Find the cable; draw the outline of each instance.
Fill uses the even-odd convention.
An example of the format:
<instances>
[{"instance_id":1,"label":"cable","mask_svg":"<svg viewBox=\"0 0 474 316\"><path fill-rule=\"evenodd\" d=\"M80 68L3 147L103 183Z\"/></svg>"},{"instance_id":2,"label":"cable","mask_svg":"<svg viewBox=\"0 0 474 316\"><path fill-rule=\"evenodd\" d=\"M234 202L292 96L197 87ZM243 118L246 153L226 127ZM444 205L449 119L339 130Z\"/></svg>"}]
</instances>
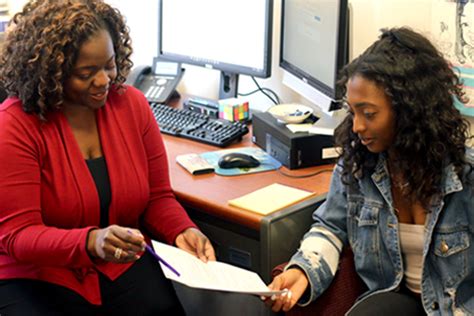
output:
<instances>
[{"instance_id":1,"label":"cable","mask_svg":"<svg viewBox=\"0 0 474 316\"><path fill-rule=\"evenodd\" d=\"M248 93L239 93L240 96L247 96L253 94L257 92L261 92L267 96L274 104L278 104L276 100L275 100L271 97L265 92L264 93L263 89L257 89L253 91Z\"/></svg>"},{"instance_id":2,"label":"cable","mask_svg":"<svg viewBox=\"0 0 474 316\"><path fill-rule=\"evenodd\" d=\"M268 90L271 94L272 93L275 98L277 102L277 103L272 99L272 101L276 104L279 104L280 103L280 99L276 93L272 90L268 88L262 88L257 81L254 76L251 76L252 79L256 85L259 90L263 93L269 97L264 91L264 90Z\"/></svg>"},{"instance_id":3,"label":"cable","mask_svg":"<svg viewBox=\"0 0 474 316\"><path fill-rule=\"evenodd\" d=\"M254 82L259 90L271 100L275 105L278 104L279 104L280 100L278 96L275 92L270 89L266 88L265 89L269 91L275 96L276 100L274 99L262 88L260 86L256 80L254 76L251 76L251 78Z\"/></svg>"},{"instance_id":4,"label":"cable","mask_svg":"<svg viewBox=\"0 0 474 316\"><path fill-rule=\"evenodd\" d=\"M284 176L292 178L305 178L315 176L325 172L333 172L333 169L325 169L321 170L311 173L303 175L293 175L286 173L281 170L281 168L278 168L277 171Z\"/></svg>"},{"instance_id":5,"label":"cable","mask_svg":"<svg viewBox=\"0 0 474 316\"><path fill-rule=\"evenodd\" d=\"M277 94L272 90L268 88L264 87L261 88L261 89L269 92L272 93L279 103L281 103L281 102ZM256 89L252 91L247 93L239 93L239 96L248 96L261 91L260 89Z\"/></svg>"}]
</instances>

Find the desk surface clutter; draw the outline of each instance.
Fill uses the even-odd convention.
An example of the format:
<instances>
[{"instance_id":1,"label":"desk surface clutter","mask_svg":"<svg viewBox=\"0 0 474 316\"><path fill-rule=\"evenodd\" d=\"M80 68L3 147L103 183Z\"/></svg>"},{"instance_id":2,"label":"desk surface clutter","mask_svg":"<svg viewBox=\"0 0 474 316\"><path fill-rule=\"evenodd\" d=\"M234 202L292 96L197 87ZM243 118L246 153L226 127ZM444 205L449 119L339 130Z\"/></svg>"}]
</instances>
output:
<instances>
[{"instance_id":1,"label":"desk surface clutter","mask_svg":"<svg viewBox=\"0 0 474 316\"><path fill-rule=\"evenodd\" d=\"M199 154L193 154L195 153L180 155L176 157L176 161L189 172L194 175L202 174L214 171L217 174L223 176L232 176L248 174L272 170L277 169L281 167L281 163L260 148L256 147L239 147L235 148L215 151L211 151ZM219 158L226 154L236 152L246 154L251 156L258 160L261 164L257 167L249 168L236 168L224 169L219 167L218 162Z\"/></svg>"},{"instance_id":2,"label":"desk surface clutter","mask_svg":"<svg viewBox=\"0 0 474 316\"><path fill-rule=\"evenodd\" d=\"M193 175L175 161L177 156L192 153L200 154L211 151L216 151L215 147L201 143L177 137L172 137L168 135L163 135L167 150L171 182L174 192L179 200L185 207L200 210L211 216L216 216L225 220L231 221L259 231L263 215L229 205L228 201L273 183L279 183L316 192L316 196L325 194L329 187L331 173L323 173L314 177L304 178L297 178L287 177L278 172L272 171L231 177L219 176L211 172L197 176ZM314 172L320 170L331 168L333 166L324 165L290 171L283 167L283 171L296 176ZM242 142L234 144L230 148L237 150L243 147L257 147L252 142L251 133L244 136Z\"/></svg>"}]
</instances>

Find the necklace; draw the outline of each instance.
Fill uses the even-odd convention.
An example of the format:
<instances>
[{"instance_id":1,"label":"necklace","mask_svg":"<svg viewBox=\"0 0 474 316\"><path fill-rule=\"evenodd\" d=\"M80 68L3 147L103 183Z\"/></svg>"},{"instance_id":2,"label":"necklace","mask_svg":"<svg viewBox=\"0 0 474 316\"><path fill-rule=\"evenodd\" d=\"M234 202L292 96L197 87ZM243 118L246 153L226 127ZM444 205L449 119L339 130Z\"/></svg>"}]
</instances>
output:
<instances>
[{"instance_id":1,"label":"necklace","mask_svg":"<svg viewBox=\"0 0 474 316\"><path fill-rule=\"evenodd\" d=\"M404 191L408 188L409 184L409 182L405 180L405 178L402 173L400 169L395 165L394 164L389 162L388 165L389 170L390 174L390 177L392 185L393 186L403 192Z\"/></svg>"}]
</instances>

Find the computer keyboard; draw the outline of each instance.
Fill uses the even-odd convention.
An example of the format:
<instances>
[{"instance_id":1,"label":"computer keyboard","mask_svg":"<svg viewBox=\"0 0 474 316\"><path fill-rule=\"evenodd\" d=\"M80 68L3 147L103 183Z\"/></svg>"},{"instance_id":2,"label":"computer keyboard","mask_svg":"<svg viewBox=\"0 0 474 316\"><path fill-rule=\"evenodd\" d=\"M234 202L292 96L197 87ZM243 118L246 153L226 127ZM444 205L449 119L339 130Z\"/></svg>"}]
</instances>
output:
<instances>
[{"instance_id":1,"label":"computer keyboard","mask_svg":"<svg viewBox=\"0 0 474 316\"><path fill-rule=\"evenodd\" d=\"M174 108L163 104L154 103L150 103L154 116L159 125L160 131L166 134L186 138L216 146L225 147L236 141L240 141L243 135L248 133L248 128L244 123L236 122L232 122L225 120L213 118L204 114L185 109Z\"/></svg>"}]
</instances>

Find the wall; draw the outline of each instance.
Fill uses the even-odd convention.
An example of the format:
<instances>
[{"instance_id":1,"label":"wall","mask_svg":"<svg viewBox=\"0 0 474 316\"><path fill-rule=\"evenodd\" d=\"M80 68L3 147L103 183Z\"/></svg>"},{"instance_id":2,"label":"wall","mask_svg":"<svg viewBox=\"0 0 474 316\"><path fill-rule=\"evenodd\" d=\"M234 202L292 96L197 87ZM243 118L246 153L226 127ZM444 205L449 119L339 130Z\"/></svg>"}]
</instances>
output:
<instances>
[{"instance_id":1,"label":"wall","mask_svg":"<svg viewBox=\"0 0 474 316\"><path fill-rule=\"evenodd\" d=\"M349 0L351 8L351 40L350 55L351 59L357 56L376 39L381 28L387 27L407 25L430 36L432 0ZM158 8L156 0L108 0L107 2L115 6L126 16L128 24L131 30L131 34L135 51L132 58L135 64L150 64L157 51L157 16ZM272 59L272 77L267 79L257 79L260 85L272 89L279 94L283 102L298 102L310 105L309 101L300 96L282 84L282 70L278 67L279 54L280 14L281 0L274 0L273 54ZM186 73L177 90L187 93L212 98L217 98L217 91L219 72L195 66L186 66ZM266 109L273 104L259 92L251 98L251 106L261 110ZM240 76L239 87L239 92L248 92L257 88L248 76ZM10 12L17 12L26 1L22 0L9 0ZM471 123L471 131L474 135L474 117L467 118Z\"/></svg>"},{"instance_id":2,"label":"wall","mask_svg":"<svg viewBox=\"0 0 474 316\"><path fill-rule=\"evenodd\" d=\"M351 10L350 35L350 60L364 51L378 37L380 28L407 25L421 32L430 37L432 0L349 0ZM129 0L108 0L111 4L115 5L127 16L134 42L135 52L133 59L136 64L150 63L157 50L156 41L157 28L156 24L157 16L157 5L155 0L139 0L133 7ZM283 103L290 102L296 102L311 105L310 102L282 84L283 73L278 64L279 58L279 48L281 0L274 0L273 38L272 61L272 76L267 79L256 79L261 86L273 89L280 97ZM220 72L199 67L187 65L185 75L178 88L181 92L212 98L217 98L217 89ZM261 93L257 93L250 99L252 107L261 110L265 110L272 105L271 101ZM239 85L239 92L243 93L253 91L256 87L252 80L246 76L240 76ZM140 8L140 12L146 12L148 18L140 18L140 14L135 14L136 8ZM474 117L467 117L471 124L471 133L474 134Z\"/></svg>"},{"instance_id":3,"label":"wall","mask_svg":"<svg viewBox=\"0 0 474 316\"><path fill-rule=\"evenodd\" d=\"M354 58L364 51L378 37L380 28L407 25L431 38L430 30L432 14L431 9L433 0L349 0L351 10L350 35L350 59ZM123 0L109 0L110 3L118 7L126 16L131 29L134 42L135 52L133 58L136 65L150 63L157 50L155 39L157 35L157 0L140 0L132 6L131 1ZM272 76L267 79L256 79L261 86L273 89L280 97L283 103L296 102L311 105L309 101L294 92L281 83L283 72L278 65L279 57L279 48L281 0L274 0L273 38L272 57ZM178 88L182 92L212 98L217 98L217 89L220 72L186 64L186 73ZM265 110L272 105L271 101L261 93L256 93L250 99L252 107L261 110ZM239 85L239 92L243 93L253 91L256 87L252 80L247 76L240 76ZM467 117L471 124L471 133L474 134L474 117ZM136 14L137 7L142 12L146 12L146 17L141 17L142 13Z\"/></svg>"}]
</instances>

